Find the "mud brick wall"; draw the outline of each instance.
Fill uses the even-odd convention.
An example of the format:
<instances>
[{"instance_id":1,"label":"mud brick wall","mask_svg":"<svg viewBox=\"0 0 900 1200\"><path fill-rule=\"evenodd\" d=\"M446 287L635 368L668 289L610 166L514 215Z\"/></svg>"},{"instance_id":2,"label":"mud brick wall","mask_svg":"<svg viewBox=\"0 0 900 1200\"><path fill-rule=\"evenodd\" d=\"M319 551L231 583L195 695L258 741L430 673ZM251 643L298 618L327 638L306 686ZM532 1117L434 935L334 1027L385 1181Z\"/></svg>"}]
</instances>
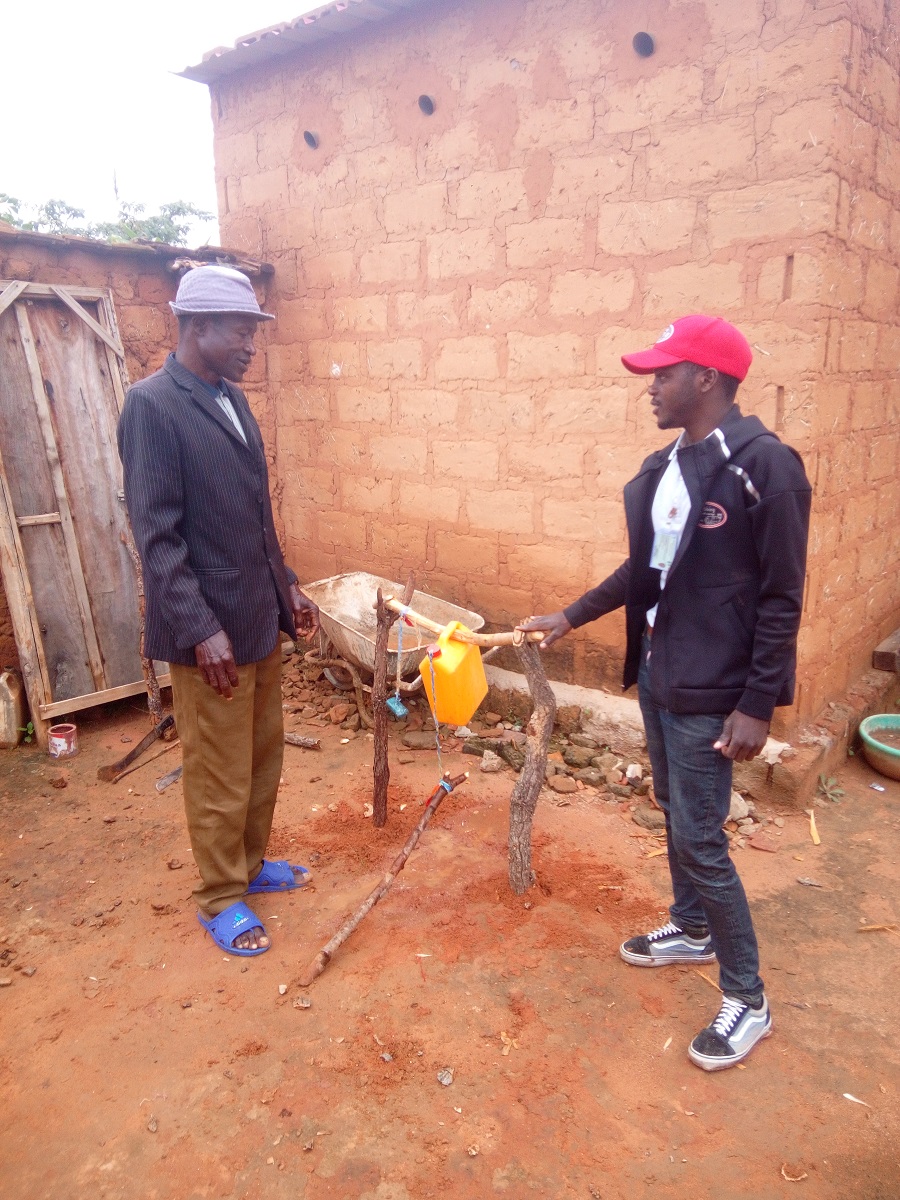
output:
<instances>
[{"instance_id":1,"label":"mud brick wall","mask_svg":"<svg viewBox=\"0 0 900 1200\"><path fill-rule=\"evenodd\" d=\"M740 401L800 449L817 490L797 707L785 722L811 715L869 661L872 646L900 621L900 572L897 568L898 457L897 312L900 253L897 30L880 0L822 4L720 0L634 6L608 0L441 0L406 16L231 76L211 87L223 237L277 267L265 364L274 415L283 522L291 561L305 579L366 567L401 577L413 567L422 587L478 610L494 625L557 608L605 576L625 555L621 489L645 454L667 441L651 421L643 382L624 373L618 355L649 343L677 314L710 310L738 323L755 347L755 362ZM616 613L560 644L549 667L556 677L616 686L623 650L623 619ZM656 37L656 54L641 59L631 45L642 28ZM417 107L420 94L434 98L432 117Z\"/></svg>"},{"instance_id":2,"label":"mud brick wall","mask_svg":"<svg viewBox=\"0 0 900 1200\"><path fill-rule=\"evenodd\" d=\"M214 256L214 252L92 244L81 239L18 233L5 226L0 232L0 279L103 288L112 293L130 381L136 381L158 369L177 341L177 323L167 303L174 298L179 275L171 270L171 263L182 256L193 259ZM0 578L0 667L20 666L5 594ZM256 362L245 386L250 401L269 434L272 430L271 418L267 419L268 397L264 382L264 364ZM275 460L272 446L270 468Z\"/></svg>"}]
</instances>

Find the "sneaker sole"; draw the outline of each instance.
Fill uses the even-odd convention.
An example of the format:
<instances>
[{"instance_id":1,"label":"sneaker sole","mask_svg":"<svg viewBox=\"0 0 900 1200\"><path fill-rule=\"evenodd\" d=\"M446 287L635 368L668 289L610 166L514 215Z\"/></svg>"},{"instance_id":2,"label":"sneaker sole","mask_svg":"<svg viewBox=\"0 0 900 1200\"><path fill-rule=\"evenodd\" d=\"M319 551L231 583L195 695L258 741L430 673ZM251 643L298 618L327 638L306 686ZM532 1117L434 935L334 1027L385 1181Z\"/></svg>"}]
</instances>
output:
<instances>
[{"instance_id":1,"label":"sneaker sole","mask_svg":"<svg viewBox=\"0 0 900 1200\"><path fill-rule=\"evenodd\" d=\"M768 1027L753 1044L740 1054L726 1058L707 1056L698 1053L689 1046L688 1051L689 1057L693 1063L705 1071L710 1072L727 1069L736 1065L744 1060L760 1042L772 1035L773 1027L771 1023Z\"/></svg>"},{"instance_id":2,"label":"sneaker sole","mask_svg":"<svg viewBox=\"0 0 900 1200\"><path fill-rule=\"evenodd\" d=\"M629 964L641 967L663 967L674 964L685 963L703 964L715 962L716 958L715 953L711 951L707 954L671 955L664 957L657 957L635 954L620 946L619 952L622 959Z\"/></svg>"}]
</instances>

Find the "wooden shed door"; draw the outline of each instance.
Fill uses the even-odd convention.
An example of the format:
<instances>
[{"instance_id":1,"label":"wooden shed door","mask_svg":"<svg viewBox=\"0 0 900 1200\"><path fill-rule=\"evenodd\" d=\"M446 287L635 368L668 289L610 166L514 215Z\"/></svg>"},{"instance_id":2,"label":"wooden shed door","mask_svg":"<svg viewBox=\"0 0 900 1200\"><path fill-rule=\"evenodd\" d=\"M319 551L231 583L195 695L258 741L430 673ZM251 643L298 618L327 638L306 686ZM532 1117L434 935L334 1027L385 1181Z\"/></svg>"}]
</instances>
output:
<instances>
[{"instance_id":1,"label":"wooden shed door","mask_svg":"<svg viewBox=\"0 0 900 1200\"><path fill-rule=\"evenodd\" d=\"M0 281L0 547L3 575L34 721L145 690L138 645L138 600L134 568L122 536L128 534L115 432L127 382L111 296L103 290Z\"/></svg>"}]
</instances>

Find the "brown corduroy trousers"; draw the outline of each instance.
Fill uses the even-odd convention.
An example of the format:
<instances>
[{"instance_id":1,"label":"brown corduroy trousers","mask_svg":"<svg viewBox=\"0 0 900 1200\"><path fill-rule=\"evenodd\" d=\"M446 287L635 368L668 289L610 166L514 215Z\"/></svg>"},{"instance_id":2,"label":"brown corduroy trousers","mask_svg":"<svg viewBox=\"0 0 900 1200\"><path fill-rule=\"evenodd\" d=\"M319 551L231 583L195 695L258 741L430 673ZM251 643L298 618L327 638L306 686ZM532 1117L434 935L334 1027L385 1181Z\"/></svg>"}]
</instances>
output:
<instances>
[{"instance_id":1,"label":"brown corduroy trousers","mask_svg":"<svg viewBox=\"0 0 900 1200\"><path fill-rule=\"evenodd\" d=\"M271 828L283 761L283 723L281 687L281 651L279 646L262 661L237 667L239 682L231 700L226 700L205 682L198 668L171 664L175 721L183 751L183 783L186 818L193 854L202 882L193 892L199 908L210 918L243 898L249 883L260 871Z\"/></svg>"}]
</instances>

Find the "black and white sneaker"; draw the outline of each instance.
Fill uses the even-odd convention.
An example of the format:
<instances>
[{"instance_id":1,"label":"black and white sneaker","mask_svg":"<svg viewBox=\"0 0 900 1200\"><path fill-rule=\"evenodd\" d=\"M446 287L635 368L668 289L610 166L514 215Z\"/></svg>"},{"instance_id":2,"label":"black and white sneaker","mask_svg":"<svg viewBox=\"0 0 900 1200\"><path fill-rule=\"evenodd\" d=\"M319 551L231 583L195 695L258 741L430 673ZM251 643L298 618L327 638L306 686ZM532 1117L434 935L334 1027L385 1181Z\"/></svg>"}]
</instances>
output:
<instances>
[{"instance_id":1,"label":"black and white sneaker","mask_svg":"<svg viewBox=\"0 0 900 1200\"><path fill-rule=\"evenodd\" d=\"M753 1008L744 1002L724 995L721 1009L716 1019L693 1039L689 1047L689 1056L696 1065L707 1071L714 1071L728 1068L742 1061L759 1041L769 1036L772 1031L771 1015L765 995L759 1008Z\"/></svg>"},{"instance_id":2,"label":"black and white sneaker","mask_svg":"<svg viewBox=\"0 0 900 1200\"><path fill-rule=\"evenodd\" d=\"M644 935L634 937L624 942L620 947L620 955L627 962L633 965L648 967L658 967L676 963L708 963L716 960L707 930L695 930L689 933L670 921L664 926Z\"/></svg>"}]
</instances>

